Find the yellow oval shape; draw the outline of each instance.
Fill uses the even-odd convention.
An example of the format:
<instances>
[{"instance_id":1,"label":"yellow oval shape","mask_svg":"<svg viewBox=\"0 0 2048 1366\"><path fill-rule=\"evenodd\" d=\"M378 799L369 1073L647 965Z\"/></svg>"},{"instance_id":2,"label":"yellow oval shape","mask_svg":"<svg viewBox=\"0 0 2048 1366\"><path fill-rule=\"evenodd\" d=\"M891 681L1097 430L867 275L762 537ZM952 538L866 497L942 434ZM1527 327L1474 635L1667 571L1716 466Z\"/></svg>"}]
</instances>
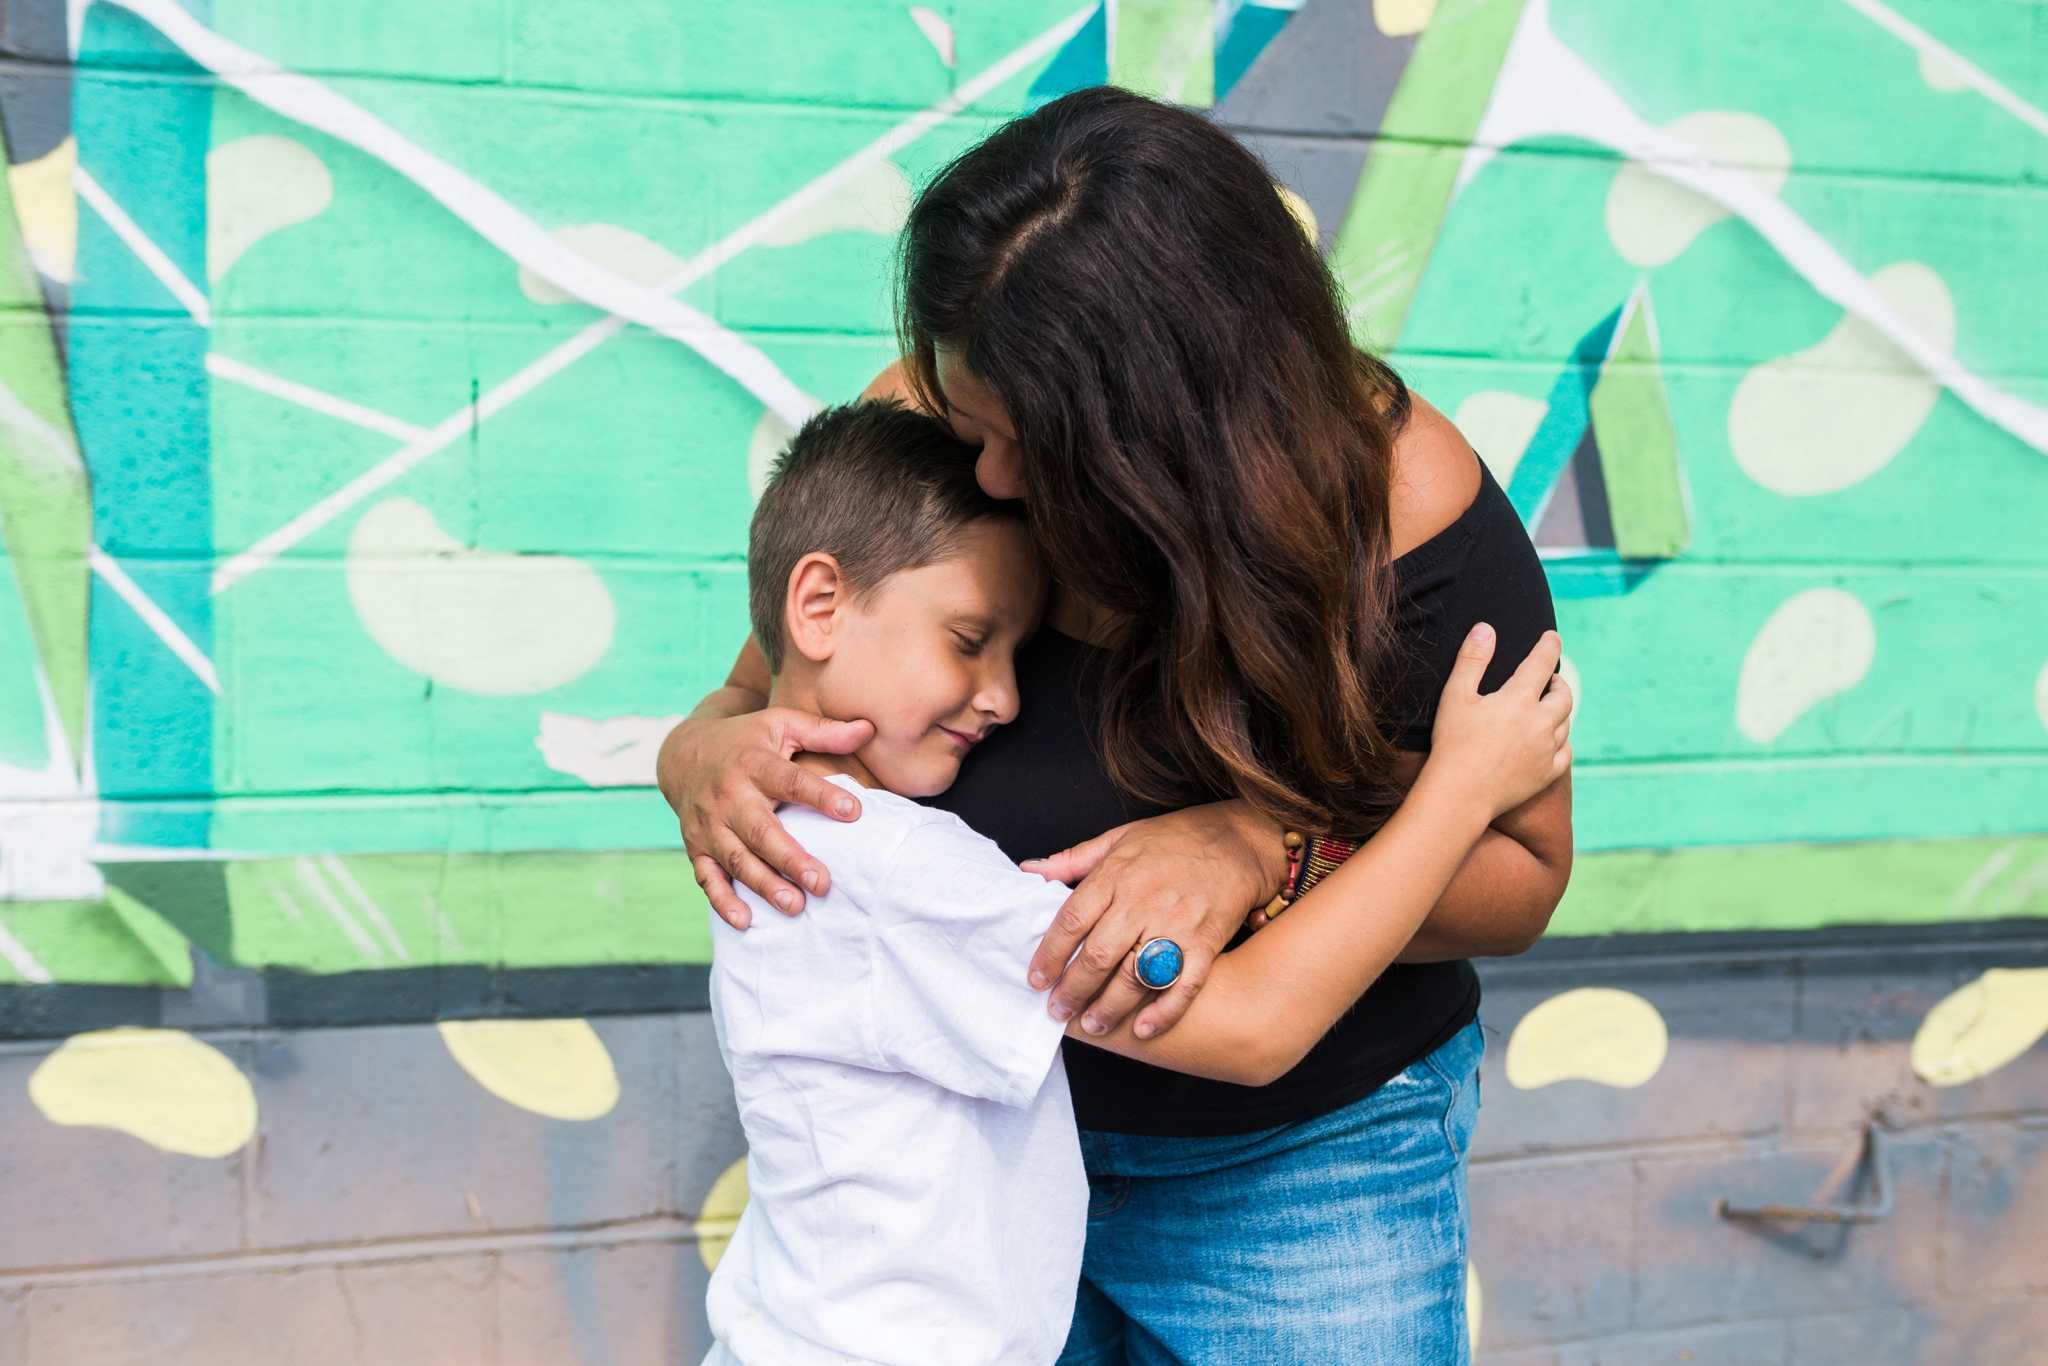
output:
<instances>
[{"instance_id":1,"label":"yellow oval shape","mask_svg":"<svg viewBox=\"0 0 2048 1366\"><path fill-rule=\"evenodd\" d=\"M1509 1083L1518 1089L1533 1089L1568 1079L1583 1079L1622 1089L1639 1087L1656 1075L1668 1051L1668 1030L1654 1005L1634 993L1610 988L1578 988L1550 998L1531 1010L1517 1025L1507 1047L1504 1070Z\"/></svg>"},{"instance_id":2,"label":"yellow oval shape","mask_svg":"<svg viewBox=\"0 0 2048 1366\"><path fill-rule=\"evenodd\" d=\"M747 1159L743 1157L730 1165L717 1179L704 1197L703 1209L693 1226L699 1254L707 1270L715 1270L732 1238L749 1197L746 1169Z\"/></svg>"},{"instance_id":3,"label":"yellow oval shape","mask_svg":"<svg viewBox=\"0 0 2048 1366\"><path fill-rule=\"evenodd\" d=\"M2048 1032L2048 968L1993 969L1943 999L1928 1014L1913 1039L1910 1058L1915 1073L1932 1085L1948 1088L1987 1076L2024 1054Z\"/></svg>"},{"instance_id":4,"label":"yellow oval shape","mask_svg":"<svg viewBox=\"0 0 2048 1366\"><path fill-rule=\"evenodd\" d=\"M227 1157L242 1149L256 1132L258 1109L252 1086L240 1069L217 1049L179 1030L120 1028L73 1035L38 1066L28 1082L29 1096L46 1118L57 1124L113 1128L165 1151L205 1158Z\"/></svg>"},{"instance_id":5,"label":"yellow oval shape","mask_svg":"<svg viewBox=\"0 0 2048 1366\"><path fill-rule=\"evenodd\" d=\"M442 1021L437 1027L455 1061L487 1090L514 1105L551 1118L573 1121L595 1120L611 1111L620 1096L620 1085L612 1059L602 1041L585 1019Z\"/></svg>"},{"instance_id":6,"label":"yellow oval shape","mask_svg":"<svg viewBox=\"0 0 2048 1366\"><path fill-rule=\"evenodd\" d=\"M1468 1322L1468 1342L1470 1347L1476 1350L1480 1343L1483 1318L1483 1299L1481 1283L1475 1266L1468 1261L1466 1291Z\"/></svg>"}]
</instances>

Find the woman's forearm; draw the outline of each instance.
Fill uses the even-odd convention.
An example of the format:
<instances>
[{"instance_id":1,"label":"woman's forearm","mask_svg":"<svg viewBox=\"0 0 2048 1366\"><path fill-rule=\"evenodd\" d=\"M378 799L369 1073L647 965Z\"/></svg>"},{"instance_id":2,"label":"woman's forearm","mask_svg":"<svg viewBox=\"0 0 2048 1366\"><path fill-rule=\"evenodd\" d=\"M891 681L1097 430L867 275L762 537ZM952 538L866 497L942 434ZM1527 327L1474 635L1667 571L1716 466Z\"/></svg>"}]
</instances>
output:
<instances>
[{"instance_id":1,"label":"woman's forearm","mask_svg":"<svg viewBox=\"0 0 2048 1366\"><path fill-rule=\"evenodd\" d=\"M1431 783L1425 775L1382 830L1270 926L1236 949L1218 958L1203 989L1174 1030L1150 1040L1137 1039L1128 1020L1104 1036L1088 1036L1069 1026L1076 1038L1174 1070L1249 1085L1264 1085L1290 1070L1400 954L1437 903L1489 821L1463 789Z\"/></svg>"},{"instance_id":2,"label":"woman's forearm","mask_svg":"<svg viewBox=\"0 0 2048 1366\"><path fill-rule=\"evenodd\" d=\"M1510 956L1525 951L1542 935L1567 886L1572 866L1571 788L1569 777L1496 821L1472 848L1440 900L1397 961L1405 963L1439 962L1477 956Z\"/></svg>"}]
</instances>

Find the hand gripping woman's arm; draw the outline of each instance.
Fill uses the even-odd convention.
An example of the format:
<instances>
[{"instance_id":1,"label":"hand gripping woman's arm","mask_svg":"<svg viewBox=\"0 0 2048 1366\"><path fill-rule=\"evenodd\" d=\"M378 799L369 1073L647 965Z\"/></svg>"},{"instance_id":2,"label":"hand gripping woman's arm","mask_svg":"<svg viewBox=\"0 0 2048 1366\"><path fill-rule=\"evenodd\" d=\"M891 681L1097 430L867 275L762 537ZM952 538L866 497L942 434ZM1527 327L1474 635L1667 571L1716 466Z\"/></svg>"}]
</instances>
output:
<instances>
[{"instance_id":1,"label":"hand gripping woman's arm","mask_svg":"<svg viewBox=\"0 0 2048 1366\"><path fill-rule=\"evenodd\" d=\"M1292 1069L1402 952L1443 897L1476 842L1493 821L1568 773L1570 692L1552 674L1559 648L1551 632L1499 691L1482 697L1476 689L1494 645L1490 629L1481 627L1462 646L1437 719L1433 751L1402 806L1375 836L1270 927L1214 963L1206 987L1171 1033L1150 1035L1142 1016L1102 1035L1068 1031L1098 1046L1174 1070L1245 1085L1266 1085Z\"/></svg>"}]
</instances>

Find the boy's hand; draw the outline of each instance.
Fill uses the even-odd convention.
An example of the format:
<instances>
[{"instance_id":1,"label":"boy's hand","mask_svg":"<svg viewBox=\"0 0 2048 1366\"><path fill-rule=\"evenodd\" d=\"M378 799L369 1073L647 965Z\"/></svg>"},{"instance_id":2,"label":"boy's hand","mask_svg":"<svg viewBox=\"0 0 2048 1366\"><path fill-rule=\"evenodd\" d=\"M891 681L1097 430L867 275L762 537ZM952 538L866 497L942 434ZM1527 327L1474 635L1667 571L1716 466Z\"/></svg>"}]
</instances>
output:
<instances>
[{"instance_id":1,"label":"boy's hand","mask_svg":"<svg viewBox=\"0 0 2048 1366\"><path fill-rule=\"evenodd\" d=\"M1482 622L1467 636L1444 691L1433 730L1432 751L1421 781L1452 783L1482 808L1487 822L1519 806L1552 785L1569 770L1572 755L1569 737L1572 698L1567 684L1555 673L1562 646L1556 631L1548 631L1498 692L1482 696L1477 690L1495 650L1495 633Z\"/></svg>"}]
</instances>

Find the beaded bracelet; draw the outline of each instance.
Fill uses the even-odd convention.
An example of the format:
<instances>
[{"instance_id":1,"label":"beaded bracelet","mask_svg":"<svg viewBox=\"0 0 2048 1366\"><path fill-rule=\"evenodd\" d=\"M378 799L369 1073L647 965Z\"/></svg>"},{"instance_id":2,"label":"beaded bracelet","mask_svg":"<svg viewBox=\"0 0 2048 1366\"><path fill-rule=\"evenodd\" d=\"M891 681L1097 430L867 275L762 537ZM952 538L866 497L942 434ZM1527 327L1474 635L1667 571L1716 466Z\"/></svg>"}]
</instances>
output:
<instances>
[{"instance_id":1,"label":"beaded bracelet","mask_svg":"<svg viewBox=\"0 0 2048 1366\"><path fill-rule=\"evenodd\" d=\"M1328 836L1316 836L1308 840L1296 832L1288 831L1283 838L1288 852L1288 874L1281 890L1261 911L1269 922L1342 864L1361 847L1361 843Z\"/></svg>"}]
</instances>

